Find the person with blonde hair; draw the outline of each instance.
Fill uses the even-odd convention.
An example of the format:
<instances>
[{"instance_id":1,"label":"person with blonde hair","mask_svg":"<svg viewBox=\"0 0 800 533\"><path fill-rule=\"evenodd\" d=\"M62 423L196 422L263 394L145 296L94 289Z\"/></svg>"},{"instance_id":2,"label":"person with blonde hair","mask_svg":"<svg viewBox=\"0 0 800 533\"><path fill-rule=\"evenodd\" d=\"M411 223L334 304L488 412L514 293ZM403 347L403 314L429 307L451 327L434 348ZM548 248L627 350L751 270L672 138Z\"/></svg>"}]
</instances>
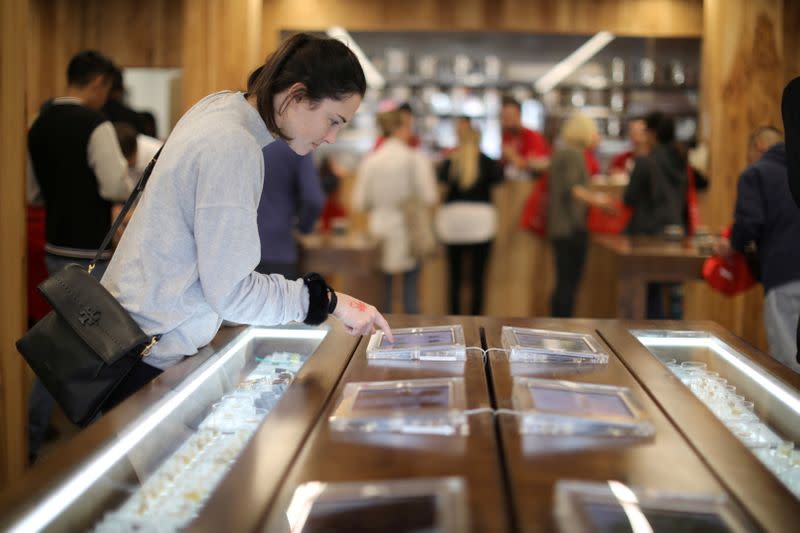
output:
<instances>
[{"instance_id":1,"label":"person with blonde hair","mask_svg":"<svg viewBox=\"0 0 800 533\"><path fill-rule=\"evenodd\" d=\"M569 317L573 315L576 289L582 274L588 246L588 236L586 226L587 206L594 206L613 212L613 205L607 194L590 192L588 173L583 155L585 150L596 145L599 135L594 120L580 112L574 112L561 127L558 147L552 157L548 187L549 200L547 218L547 232L553 248L556 280L551 299L551 315L555 317Z\"/></svg>"},{"instance_id":2,"label":"person with blonde hair","mask_svg":"<svg viewBox=\"0 0 800 533\"><path fill-rule=\"evenodd\" d=\"M416 198L428 206L433 206L438 199L432 163L420 152L408 146L408 142L413 133L410 123L397 110L378 114L378 123L386 139L377 149L366 156L359 167L352 195L352 206L355 210L369 212L368 228L371 235L378 239L382 247L381 268L385 275L385 312L391 312L394 275L403 274L403 306L406 314L418 313L417 288L420 267L418 258L412 253L411 234L404 208L408 202Z\"/></svg>"},{"instance_id":3,"label":"person with blonde hair","mask_svg":"<svg viewBox=\"0 0 800 533\"><path fill-rule=\"evenodd\" d=\"M467 116L457 120L456 128L458 146L439 168L438 180L447 185L446 199L437 216L437 232L440 238L447 246L449 272L450 314L461 314L460 300L464 266L468 265L471 273L470 282L471 298L470 315L482 315L486 268L496 227L496 212L491 200L491 187L503 180L501 168L496 162L480 151L480 132L473 128Z\"/></svg>"}]
</instances>

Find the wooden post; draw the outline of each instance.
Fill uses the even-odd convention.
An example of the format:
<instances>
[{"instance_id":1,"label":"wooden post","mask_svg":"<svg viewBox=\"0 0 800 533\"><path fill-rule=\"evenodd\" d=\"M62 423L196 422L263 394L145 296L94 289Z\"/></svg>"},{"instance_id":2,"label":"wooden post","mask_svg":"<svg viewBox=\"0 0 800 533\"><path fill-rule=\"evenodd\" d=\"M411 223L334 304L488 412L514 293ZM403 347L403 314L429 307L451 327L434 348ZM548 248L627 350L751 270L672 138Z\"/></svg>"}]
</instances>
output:
<instances>
[{"instance_id":1,"label":"wooden post","mask_svg":"<svg viewBox=\"0 0 800 533\"><path fill-rule=\"evenodd\" d=\"M184 110L189 108L200 99L213 92L221 90L245 90L248 74L263 62L261 47L262 0L185 0L183 15L183 78L182 89Z\"/></svg>"},{"instance_id":2,"label":"wooden post","mask_svg":"<svg viewBox=\"0 0 800 533\"><path fill-rule=\"evenodd\" d=\"M0 144L0 160L3 164L0 180L0 273L0 293L2 297L0 314L0 486L18 477L27 466L27 426L25 388L25 364L15 347L15 341L24 333L26 322L26 293L25 256L26 226L24 193L26 136L25 98L26 76L26 51L28 8L28 0L4 0L0 6L0 80L0 118L2 137Z\"/></svg>"}]
</instances>

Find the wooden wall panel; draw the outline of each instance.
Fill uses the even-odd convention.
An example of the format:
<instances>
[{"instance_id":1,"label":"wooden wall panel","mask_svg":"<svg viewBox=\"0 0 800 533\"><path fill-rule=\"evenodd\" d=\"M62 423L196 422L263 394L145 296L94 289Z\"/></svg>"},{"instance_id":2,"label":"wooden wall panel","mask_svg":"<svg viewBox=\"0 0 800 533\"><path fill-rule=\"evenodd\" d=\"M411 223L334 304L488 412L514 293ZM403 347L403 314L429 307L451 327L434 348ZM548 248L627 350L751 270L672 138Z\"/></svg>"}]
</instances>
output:
<instances>
[{"instance_id":1,"label":"wooden wall panel","mask_svg":"<svg viewBox=\"0 0 800 533\"><path fill-rule=\"evenodd\" d=\"M784 54L783 58L785 67L784 85L796 77L800 76L800 2L796 0L784 0L783 5L783 22Z\"/></svg>"},{"instance_id":2,"label":"wooden wall panel","mask_svg":"<svg viewBox=\"0 0 800 533\"><path fill-rule=\"evenodd\" d=\"M122 67L180 67L182 60L183 0L117 0L110 2L99 0L30 0L28 24L28 120L32 119L42 102L63 93L66 88L66 70L70 58L80 50L91 48L106 54Z\"/></svg>"},{"instance_id":3,"label":"wooden wall panel","mask_svg":"<svg viewBox=\"0 0 800 533\"><path fill-rule=\"evenodd\" d=\"M26 304L25 277L25 215L24 206L25 138L26 128L25 105L26 66L25 61L26 35L28 19L28 0L4 0L0 5L0 79L4 80L0 86L0 159L3 163L0 180L0 282L2 301L0 308L0 486L16 478L25 470L27 463L26 403L24 394L25 366L14 345L25 329Z\"/></svg>"},{"instance_id":4,"label":"wooden wall panel","mask_svg":"<svg viewBox=\"0 0 800 533\"><path fill-rule=\"evenodd\" d=\"M703 215L710 227L716 229L732 222L738 176L745 167L748 135L757 127L768 123L781 127L780 100L791 56L796 56L796 51L784 50L784 43L790 39L785 33L783 0L707 0L704 4L704 77L702 81L710 151L710 166L711 185L705 202ZM761 349L766 348L762 316L763 291L759 287L735 298L720 296L699 283L688 288L685 301L686 318L715 320Z\"/></svg>"},{"instance_id":5,"label":"wooden wall panel","mask_svg":"<svg viewBox=\"0 0 800 533\"><path fill-rule=\"evenodd\" d=\"M518 0L410 0L405 2L358 0L309 0L302 2L291 0L264 0L264 50L275 48L278 29L320 29L336 24L355 30L447 30L514 31L560 33L593 33L604 29L622 35L684 36L700 36L702 32L702 0L542 0L534 1Z\"/></svg>"},{"instance_id":6,"label":"wooden wall panel","mask_svg":"<svg viewBox=\"0 0 800 533\"><path fill-rule=\"evenodd\" d=\"M262 50L261 26L263 5L261 0L235 0L224 2L213 0L185 0L183 14L184 31L183 60L184 73L183 88L183 108L187 109L201 98L213 92L225 89L245 89L248 74L262 63L265 55Z\"/></svg>"},{"instance_id":7,"label":"wooden wall panel","mask_svg":"<svg viewBox=\"0 0 800 533\"><path fill-rule=\"evenodd\" d=\"M129 0L109 2L105 0L84 0L84 10L83 17L84 37L83 46L96 49L111 56L115 62L126 67L175 67L181 64L181 2L173 0Z\"/></svg>"}]
</instances>

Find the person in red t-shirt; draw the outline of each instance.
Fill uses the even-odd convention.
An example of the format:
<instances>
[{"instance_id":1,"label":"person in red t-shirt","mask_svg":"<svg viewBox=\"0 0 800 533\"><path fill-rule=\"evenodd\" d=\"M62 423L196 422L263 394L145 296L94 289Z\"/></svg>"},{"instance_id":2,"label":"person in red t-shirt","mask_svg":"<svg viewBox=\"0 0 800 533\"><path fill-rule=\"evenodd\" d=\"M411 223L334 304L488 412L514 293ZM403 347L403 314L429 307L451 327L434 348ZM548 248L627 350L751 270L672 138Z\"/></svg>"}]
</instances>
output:
<instances>
[{"instance_id":1,"label":"person in red t-shirt","mask_svg":"<svg viewBox=\"0 0 800 533\"><path fill-rule=\"evenodd\" d=\"M624 173L622 174L630 175L634 165L635 158L647 155L652 147L649 142L646 133L646 124L644 118L637 117L630 120L627 125L628 131L628 137L631 143L631 150L623 152L615 156L610 163L609 170L609 175Z\"/></svg>"},{"instance_id":2,"label":"person in red t-shirt","mask_svg":"<svg viewBox=\"0 0 800 533\"><path fill-rule=\"evenodd\" d=\"M326 155L322 160L320 166L319 173L326 199L322 210L320 214L320 231L325 234L332 229L334 219L346 219L348 214L340 199L340 194L341 176L343 173L330 155Z\"/></svg>"},{"instance_id":3,"label":"person in red t-shirt","mask_svg":"<svg viewBox=\"0 0 800 533\"><path fill-rule=\"evenodd\" d=\"M511 97L504 97L502 101L501 115L500 115L502 131L502 155L501 164L505 169L506 179L526 179L545 172L549 166L551 149L544 136L537 132L523 127L521 121L521 104Z\"/></svg>"},{"instance_id":4,"label":"person in red t-shirt","mask_svg":"<svg viewBox=\"0 0 800 533\"><path fill-rule=\"evenodd\" d=\"M600 173L600 165L595 155L594 151L594 147L589 147L584 150L584 158L587 170L590 177L594 176Z\"/></svg>"}]
</instances>

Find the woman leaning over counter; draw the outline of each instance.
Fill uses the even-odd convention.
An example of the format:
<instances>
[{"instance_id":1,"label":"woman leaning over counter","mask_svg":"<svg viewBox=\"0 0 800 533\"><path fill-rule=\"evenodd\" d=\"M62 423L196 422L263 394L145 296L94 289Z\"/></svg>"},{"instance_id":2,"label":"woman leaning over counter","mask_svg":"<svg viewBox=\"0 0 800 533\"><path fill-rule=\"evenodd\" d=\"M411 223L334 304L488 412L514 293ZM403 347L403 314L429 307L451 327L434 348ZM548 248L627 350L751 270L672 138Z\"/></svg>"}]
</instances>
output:
<instances>
[{"instance_id":1,"label":"woman leaning over counter","mask_svg":"<svg viewBox=\"0 0 800 533\"><path fill-rule=\"evenodd\" d=\"M317 275L290 282L280 275L265 275L253 271L261 257L256 214L265 176L262 147L282 137L298 155L307 154L323 143L332 143L343 126L352 119L367 88L363 72L355 55L340 41L299 33L288 40L266 60L259 75L253 77L246 93L225 91L213 94L199 101L181 118L166 143L141 200L102 281L148 335L162 336L150 354L116 390L109 404L116 404L162 372L210 342L224 320L241 324L270 325L298 321L318 325L332 312L352 335L367 335L378 327L390 333L389 325L376 309L345 294L334 295Z\"/></svg>"}]
</instances>

